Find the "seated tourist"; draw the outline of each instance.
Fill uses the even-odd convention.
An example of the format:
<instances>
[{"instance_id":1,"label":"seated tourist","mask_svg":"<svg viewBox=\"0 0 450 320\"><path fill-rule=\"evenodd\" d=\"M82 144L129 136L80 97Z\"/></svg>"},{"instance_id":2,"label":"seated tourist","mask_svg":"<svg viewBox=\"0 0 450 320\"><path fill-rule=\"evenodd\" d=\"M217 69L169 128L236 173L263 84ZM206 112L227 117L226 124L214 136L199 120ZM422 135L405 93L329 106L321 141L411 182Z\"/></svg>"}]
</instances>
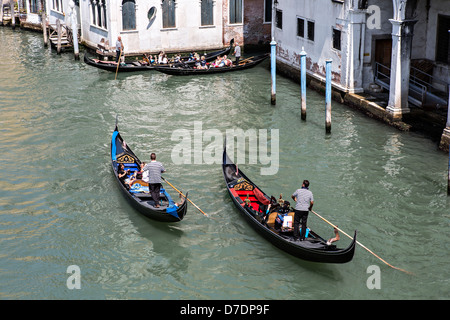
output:
<instances>
[{"instance_id":1,"label":"seated tourist","mask_svg":"<svg viewBox=\"0 0 450 320\"><path fill-rule=\"evenodd\" d=\"M225 65L230 67L231 66L233 65L232 61L229 59L228 59L227 55L224 55L223 60L224 62L225 60Z\"/></svg>"},{"instance_id":2,"label":"seated tourist","mask_svg":"<svg viewBox=\"0 0 450 320\"><path fill-rule=\"evenodd\" d=\"M202 56L199 63L198 69L207 69L207 62L205 58L205 56Z\"/></svg>"},{"instance_id":3,"label":"seated tourist","mask_svg":"<svg viewBox=\"0 0 450 320\"><path fill-rule=\"evenodd\" d=\"M150 63L149 57L144 53L142 59L142 64L145 65L149 65Z\"/></svg>"}]
</instances>

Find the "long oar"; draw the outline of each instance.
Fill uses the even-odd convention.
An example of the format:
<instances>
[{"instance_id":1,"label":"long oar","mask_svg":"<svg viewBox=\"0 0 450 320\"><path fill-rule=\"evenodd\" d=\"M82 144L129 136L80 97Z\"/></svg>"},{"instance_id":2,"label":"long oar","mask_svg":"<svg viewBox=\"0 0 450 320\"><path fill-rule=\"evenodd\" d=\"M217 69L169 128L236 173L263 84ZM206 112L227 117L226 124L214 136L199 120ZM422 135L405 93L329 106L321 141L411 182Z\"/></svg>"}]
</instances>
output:
<instances>
[{"instance_id":1,"label":"long oar","mask_svg":"<svg viewBox=\"0 0 450 320\"><path fill-rule=\"evenodd\" d=\"M163 177L160 177L167 183L182 196L187 200L196 208L204 215L208 217L208 215L203 211L195 204L180 191L175 187L168 181Z\"/></svg>"},{"instance_id":2,"label":"long oar","mask_svg":"<svg viewBox=\"0 0 450 320\"><path fill-rule=\"evenodd\" d=\"M121 56L122 55L122 51L121 49L119 56L119 58L117 62L117 66L115 76L115 81L117 78L118 68L119 68Z\"/></svg>"},{"instance_id":3,"label":"long oar","mask_svg":"<svg viewBox=\"0 0 450 320\"><path fill-rule=\"evenodd\" d=\"M373 255L390 267L397 270L410 274L413 274L410 272L405 270L394 266L390 264L380 257L373 252L358 241L356 241L356 243ZM353 240L353 237L352 237L342 230L337 227L327 220L312 210L310 211L320 218L344 234L348 237Z\"/></svg>"},{"instance_id":4,"label":"long oar","mask_svg":"<svg viewBox=\"0 0 450 320\"><path fill-rule=\"evenodd\" d=\"M239 64L241 64L241 63L251 59L255 57L253 56L248 58L247 58L239 61Z\"/></svg>"}]
</instances>

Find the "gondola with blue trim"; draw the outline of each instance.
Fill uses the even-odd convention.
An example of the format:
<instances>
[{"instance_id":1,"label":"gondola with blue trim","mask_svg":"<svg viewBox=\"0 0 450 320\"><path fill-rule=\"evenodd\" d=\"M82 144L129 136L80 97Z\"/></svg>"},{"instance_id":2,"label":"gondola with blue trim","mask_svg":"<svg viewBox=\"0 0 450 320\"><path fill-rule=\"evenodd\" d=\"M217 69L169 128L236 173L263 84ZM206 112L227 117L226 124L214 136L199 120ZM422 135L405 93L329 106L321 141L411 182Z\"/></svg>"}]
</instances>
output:
<instances>
[{"instance_id":1,"label":"gondola with blue trim","mask_svg":"<svg viewBox=\"0 0 450 320\"><path fill-rule=\"evenodd\" d=\"M119 132L117 122L112 136L111 143L111 163L113 172L120 189L130 203L141 213L147 217L158 221L167 222L177 222L183 220L186 214L187 208L187 201L182 202L182 199L179 205L175 202L167 191L162 186L160 192L160 207L155 207L155 202L152 198L149 192L148 184L142 180L136 180L129 186L119 179L118 173L120 164L124 165L126 171L130 169L129 176L133 175L134 172L139 170L141 162L138 158L124 141Z\"/></svg>"}]
</instances>

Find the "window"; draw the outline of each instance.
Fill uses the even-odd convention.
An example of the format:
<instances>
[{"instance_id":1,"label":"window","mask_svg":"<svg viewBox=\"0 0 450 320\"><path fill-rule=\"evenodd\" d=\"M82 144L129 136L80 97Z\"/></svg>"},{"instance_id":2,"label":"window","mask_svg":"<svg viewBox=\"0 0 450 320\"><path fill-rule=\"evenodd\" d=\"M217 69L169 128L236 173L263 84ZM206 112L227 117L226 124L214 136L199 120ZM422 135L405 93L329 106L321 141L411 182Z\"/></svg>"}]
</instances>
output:
<instances>
[{"instance_id":1,"label":"window","mask_svg":"<svg viewBox=\"0 0 450 320\"><path fill-rule=\"evenodd\" d=\"M282 17L283 19L282 12L281 10L280 10L276 10L276 27L280 29L282 29L282 23L283 25Z\"/></svg>"},{"instance_id":2,"label":"window","mask_svg":"<svg viewBox=\"0 0 450 320\"><path fill-rule=\"evenodd\" d=\"M54 10L59 12L63 12L63 5L62 0L53 0L53 8Z\"/></svg>"},{"instance_id":3,"label":"window","mask_svg":"<svg viewBox=\"0 0 450 320\"><path fill-rule=\"evenodd\" d=\"M243 0L229 0L229 16L230 24L242 23L243 21Z\"/></svg>"},{"instance_id":4,"label":"window","mask_svg":"<svg viewBox=\"0 0 450 320\"><path fill-rule=\"evenodd\" d=\"M449 45L450 37L450 32L449 34L450 26L450 16L438 15L437 31L436 54L436 61L448 64L450 63L450 43Z\"/></svg>"},{"instance_id":5,"label":"window","mask_svg":"<svg viewBox=\"0 0 450 320\"><path fill-rule=\"evenodd\" d=\"M314 34L315 22L312 21L308 21L307 24L307 39L313 41L314 41Z\"/></svg>"},{"instance_id":6,"label":"window","mask_svg":"<svg viewBox=\"0 0 450 320\"><path fill-rule=\"evenodd\" d=\"M163 0L162 3L163 26L163 28L174 28L176 27L175 14L175 0Z\"/></svg>"},{"instance_id":7,"label":"window","mask_svg":"<svg viewBox=\"0 0 450 320\"><path fill-rule=\"evenodd\" d=\"M304 38L304 35L305 21L303 18L297 18L297 36L300 37Z\"/></svg>"},{"instance_id":8,"label":"window","mask_svg":"<svg viewBox=\"0 0 450 320\"><path fill-rule=\"evenodd\" d=\"M341 50L341 31L337 29L333 28L332 31L332 46L334 49Z\"/></svg>"},{"instance_id":9,"label":"window","mask_svg":"<svg viewBox=\"0 0 450 320\"><path fill-rule=\"evenodd\" d=\"M272 0L265 0L264 9L265 9L264 14L264 22L271 22L272 20Z\"/></svg>"},{"instance_id":10,"label":"window","mask_svg":"<svg viewBox=\"0 0 450 320\"><path fill-rule=\"evenodd\" d=\"M214 24L213 19L213 0L202 0L201 3L201 25L204 26L208 25L212 25Z\"/></svg>"},{"instance_id":11,"label":"window","mask_svg":"<svg viewBox=\"0 0 450 320\"><path fill-rule=\"evenodd\" d=\"M122 29L125 30L135 30L136 28L136 8L135 1L133 0L123 0L122 5Z\"/></svg>"},{"instance_id":12,"label":"window","mask_svg":"<svg viewBox=\"0 0 450 320\"><path fill-rule=\"evenodd\" d=\"M30 5L30 13L37 13L38 11L37 7L37 3L36 0L31 0L29 1Z\"/></svg>"}]
</instances>

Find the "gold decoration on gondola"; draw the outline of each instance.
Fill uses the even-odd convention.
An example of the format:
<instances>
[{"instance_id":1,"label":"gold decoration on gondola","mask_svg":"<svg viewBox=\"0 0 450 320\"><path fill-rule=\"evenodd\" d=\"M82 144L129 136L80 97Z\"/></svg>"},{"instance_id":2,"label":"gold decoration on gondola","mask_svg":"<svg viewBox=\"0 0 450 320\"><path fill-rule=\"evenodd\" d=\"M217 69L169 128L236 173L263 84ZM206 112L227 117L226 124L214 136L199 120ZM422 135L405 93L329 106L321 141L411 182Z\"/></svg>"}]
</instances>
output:
<instances>
[{"instance_id":1,"label":"gold decoration on gondola","mask_svg":"<svg viewBox=\"0 0 450 320\"><path fill-rule=\"evenodd\" d=\"M120 163L135 163L135 158L128 154L124 154L117 157L117 162Z\"/></svg>"},{"instance_id":2,"label":"gold decoration on gondola","mask_svg":"<svg viewBox=\"0 0 450 320\"><path fill-rule=\"evenodd\" d=\"M241 190L248 191L252 191L254 188L254 186L248 182L244 180L244 181L239 182L234 186L234 190L238 191Z\"/></svg>"}]
</instances>

